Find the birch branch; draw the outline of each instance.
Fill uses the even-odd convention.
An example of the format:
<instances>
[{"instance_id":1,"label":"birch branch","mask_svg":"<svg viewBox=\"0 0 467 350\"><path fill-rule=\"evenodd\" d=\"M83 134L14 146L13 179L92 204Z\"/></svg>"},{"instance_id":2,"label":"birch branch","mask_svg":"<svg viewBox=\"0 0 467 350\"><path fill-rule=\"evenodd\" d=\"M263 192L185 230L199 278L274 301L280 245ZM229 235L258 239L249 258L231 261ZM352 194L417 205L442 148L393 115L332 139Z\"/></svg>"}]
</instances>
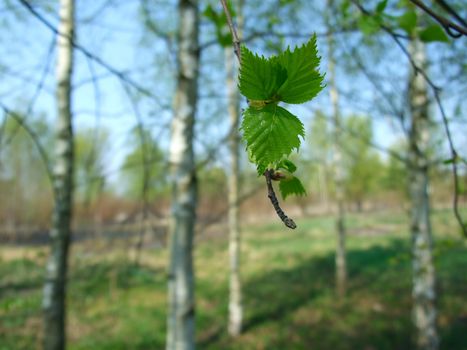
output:
<instances>
[{"instance_id":1,"label":"birch branch","mask_svg":"<svg viewBox=\"0 0 467 350\"><path fill-rule=\"evenodd\" d=\"M422 2L423 1L416 0L409 0L414 4L421 9L440 24L445 30L448 35L456 39L462 36L467 36L467 28L459 25L440 15ZM443 7L446 6L451 11L455 13L456 19L460 19L465 26L467 26L463 20L443 1L438 1Z\"/></svg>"},{"instance_id":2,"label":"birch branch","mask_svg":"<svg viewBox=\"0 0 467 350\"><path fill-rule=\"evenodd\" d=\"M275 172L272 170L268 170L264 173L268 190L268 196L277 214L284 224L289 228L294 229L297 227L294 221L287 216L281 208L273 187L271 180L271 176ZM241 66L241 57L240 42L238 34L232 19L231 13L225 0L220 0L225 14L227 19L227 23L231 33L233 42L234 51Z\"/></svg>"},{"instance_id":3,"label":"birch branch","mask_svg":"<svg viewBox=\"0 0 467 350\"><path fill-rule=\"evenodd\" d=\"M416 74L421 74L424 79L433 91L434 97L442 118L443 123L451 155L452 172L454 185L453 206L454 215L459 224L465 238L467 238L467 223L465 223L459 209L459 180L457 163L459 159L459 157L454 145L451 134L447 117L439 95L441 88L434 84L434 83L423 69L417 65L410 53L397 36L392 30L392 29L384 25L380 24L380 26L395 42L409 61ZM372 14L367 10L356 0L351 0L354 5L366 16L371 16Z\"/></svg>"},{"instance_id":4,"label":"birch branch","mask_svg":"<svg viewBox=\"0 0 467 350\"><path fill-rule=\"evenodd\" d=\"M156 95L146 88L140 85L134 81L123 72L118 70L106 62L101 58L90 51L85 47L77 42L75 39L70 37L65 34L59 32L57 28L34 8L30 2L26 0L18 0L28 11L55 34L69 39L71 43L74 48L82 53L87 57L95 62L116 77L125 82L143 95L148 96L154 99L159 105L162 109L167 109L168 107L164 105Z\"/></svg>"}]
</instances>

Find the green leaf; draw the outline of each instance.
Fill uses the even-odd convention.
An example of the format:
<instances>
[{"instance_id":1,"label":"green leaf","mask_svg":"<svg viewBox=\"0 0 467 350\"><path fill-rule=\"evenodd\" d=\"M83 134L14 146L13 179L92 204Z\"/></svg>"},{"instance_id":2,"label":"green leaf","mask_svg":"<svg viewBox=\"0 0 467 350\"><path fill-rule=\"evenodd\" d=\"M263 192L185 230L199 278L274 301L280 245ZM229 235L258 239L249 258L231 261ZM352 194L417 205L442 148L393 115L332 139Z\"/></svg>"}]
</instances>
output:
<instances>
[{"instance_id":1,"label":"green leaf","mask_svg":"<svg viewBox=\"0 0 467 350\"><path fill-rule=\"evenodd\" d=\"M397 18L398 23L400 28L401 28L407 32L408 34L412 34L417 24L417 16L414 10L409 10Z\"/></svg>"},{"instance_id":2,"label":"green leaf","mask_svg":"<svg viewBox=\"0 0 467 350\"><path fill-rule=\"evenodd\" d=\"M290 195L294 195L301 196L306 195L306 191L300 180L296 177L294 177L290 180L286 181L280 181L279 186L280 191L282 196L284 200Z\"/></svg>"},{"instance_id":3,"label":"green leaf","mask_svg":"<svg viewBox=\"0 0 467 350\"><path fill-rule=\"evenodd\" d=\"M456 162L457 164L457 160L454 158L449 158L451 159L447 159L443 161L443 164L452 164Z\"/></svg>"},{"instance_id":4,"label":"green leaf","mask_svg":"<svg viewBox=\"0 0 467 350\"><path fill-rule=\"evenodd\" d=\"M381 0L383 1L379 1L376 7L376 12L378 13L382 13L385 9L387 5L388 0Z\"/></svg>"},{"instance_id":5,"label":"green leaf","mask_svg":"<svg viewBox=\"0 0 467 350\"><path fill-rule=\"evenodd\" d=\"M438 25L433 25L426 28L419 33L419 35L420 39L424 42L449 42L449 39L443 29Z\"/></svg>"},{"instance_id":6,"label":"green leaf","mask_svg":"<svg viewBox=\"0 0 467 350\"><path fill-rule=\"evenodd\" d=\"M379 31L380 27L380 25L378 21L373 17L371 17L367 15L361 15L358 19L357 23L360 30L364 35L370 35L374 34Z\"/></svg>"},{"instance_id":7,"label":"green leaf","mask_svg":"<svg viewBox=\"0 0 467 350\"><path fill-rule=\"evenodd\" d=\"M287 78L287 71L282 67L280 65L276 59L267 59L261 56L261 57L253 53L244 46L242 46L241 50L242 64L241 62L239 81L239 89L244 96L251 100L264 101L272 101L279 88Z\"/></svg>"},{"instance_id":8,"label":"green leaf","mask_svg":"<svg viewBox=\"0 0 467 350\"><path fill-rule=\"evenodd\" d=\"M447 159L443 161L443 164L451 164L455 163L457 164L463 162L461 163L466 163L466 161L461 157L457 155L455 157Z\"/></svg>"},{"instance_id":9,"label":"green leaf","mask_svg":"<svg viewBox=\"0 0 467 350\"><path fill-rule=\"evenodd\" d=\"M222 11L216 11L213 6L209 3L203 12L203 15L213 23L215 27L216 31L216 36L219 44L224 47L232 46L232 40L230 32L227 23L226 14ZM227 4L232 15L235 16L235 12L232 6L230 1L228 1Z\"/></svg>"},{"instance_id":10,"label":"green leaf","mask_svg":"<svg viewBox=\"0 0 467 350\"><path fill-rule=\"evenodd\" d=\"M260 109L250 107L244 112L244 116L241 127L243 134L243 138L246 142L248 151L251 159L256 163L260 174L271 165L275 165L290 154L294 148L298 150L301 142L299 136L304 137L304 129L303 125L299 119L285 109L274 104L270 104Z\"/></svg>"},{"instance_id":11,"label":"green leaf","mask_svg":"<svg viewBox=\"0 0 467 350\"><path fill-rule=\"evenodd\" d=\"M281 168L285 169L291 173L294 173L297 169L296 165L291 161L287 159L283 159L282 162L281 160L277 166L277 168Z\"/></svg>"},{"instance_id":12,"label":"green leaf","mask_svg":"<svg viewBox=\"0 0 467 350\"><path fill-rule=\"evenodd\" d=\"M276 58L287 73L287 79L277 92L279 100L287 103L296 104L307 102L316 96L323 88L322 82L324 77L317 71L320 61L317 53L316 42L316 36L313 36L308 42L302 46L291 51L290 47Z\"/></svg>"}]
</instances>

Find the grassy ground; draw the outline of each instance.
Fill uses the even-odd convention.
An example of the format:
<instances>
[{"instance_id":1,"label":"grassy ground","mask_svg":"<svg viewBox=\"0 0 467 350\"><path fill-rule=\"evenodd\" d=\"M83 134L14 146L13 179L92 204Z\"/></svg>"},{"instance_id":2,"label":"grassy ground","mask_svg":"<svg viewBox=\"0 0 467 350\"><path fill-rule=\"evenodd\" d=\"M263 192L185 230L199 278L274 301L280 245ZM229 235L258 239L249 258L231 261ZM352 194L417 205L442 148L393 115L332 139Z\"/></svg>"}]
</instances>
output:
<instances>
[{"instance_id":1,"label":"grassy ground","mask_svg":"<svg viewBox=\"0 0 467 350\"><path fill-rule=\"evenodd\" d=\"M410 247L405 214L388 213L353 215L348 218L349 231L348 246L349 282L347 299L340 301L335 300L333 252L334 248L333 220L327 217L298 220L299 228L295 231L286 231L279 223L243 228L242 266L244 283L245 332L234 341L226 335L227 299L227 244L225 238L215 238L197 243L195 258L197 274L197 342L200 349L411 349L410 294ZM167 251L159 250L145 250L140 268L132 264L124 245L102 242L85 242L73 247L68 302L68 333L70 349L163 349L165 340L166 272ZM2 247L0 253L0 349L40 349L41 327L40 309L41 283L45 253L44 248L22 248ZM467 349L467 245L461 241L450 211L437 211L432 218L436 239L436 264L439 280L439 321L443 349Z\"/></svg>"}]
</instances>

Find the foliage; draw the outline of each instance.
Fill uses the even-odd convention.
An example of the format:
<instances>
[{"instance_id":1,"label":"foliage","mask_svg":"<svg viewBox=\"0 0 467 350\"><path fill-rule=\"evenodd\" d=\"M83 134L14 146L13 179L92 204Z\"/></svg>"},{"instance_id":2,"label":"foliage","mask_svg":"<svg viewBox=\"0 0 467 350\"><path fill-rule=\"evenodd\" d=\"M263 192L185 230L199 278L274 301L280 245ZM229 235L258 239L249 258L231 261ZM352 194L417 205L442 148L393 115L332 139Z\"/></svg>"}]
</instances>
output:
<instances>
[{"instance_id":1,"label":"foliage","mask_svg":"<svg viewBox=\"0 0 467 350\"><path fill-rule=\"evenodd\" d=\"M0 144L0 198L5 199L0 201L0 220L8 225L16 223L29 224L33 222L43 224L49 222L50 201L52 196L51 185L45 165L30 136L15 119L9 118L5 123ZM53 141L53 130L43 117L29 116L28 121L29 127L35 134L50 158ZM24 120L22 115L17 116Z\"/></svg>"},{"instance_id":2,"label":"foliage","mask_svg":"<svg viewBox=\"0 0 467 350\"><path fill-rule=\"evenodd\" d=\"M215 7L210 4L208 4L202 14L215 26L216 35L218 43L223 47L226 47L232 45L232 40L231 35L229 29L227 25L227 21L225 13L222 11L216 11ZM232 5L231 1L227 1L226 3L232 16L236 17L235 10Z\"/></svg>"},{"instance_id":3,"label":"foliage","mask_svg":"<svg viewBox=\"0 0 467 350\"><path fill-rule=\"evenodd\" d=\"M368 38L383 30L388 30L399 35L407 35L413 38L418 38L422 41L427 43L434 42L450 42L442 26L432 18L421 11L417 11L417 6L406 0L401 0L393 2L388 2L388 0L381 0L375 3L373 1L369 6L366 2L361 2L362 6L351 6L355 4L352 0L342 0L339 13L342 16L343 24L348 27L353 26L355 22L359 30Z\"/></svg>"},{"instance_id":4,"label":"foliage","mask_svg":"<svg viewBox=\"0 0 467 350\"><path fill-rule=\"evenodd\" d=\"M408 171L406 165L398 159L390 156L386 167L386 171L384 175L382 184L384 188L395 191L403 192L407 196L407 191ZM407 143L403 140L399 140L393 144L390 148L390 150L399 154L405 157L407 153Z\"/></svg>"},{"instance_id":5,"label":"foliage","mask_svg":"<svg viewBox=\"0 0 467 350\"><path fill-rule=\"evenodd\" d=\"M323 77L318 71L319 59L316 46L316 37L314 36L304 45L291 51L290 48L278 55L267 58L259 56L243 46L241 50L241 62L239 78L239 86L241 93L249 100L249 108L245 110L241 128L251 161L255 163L260 176L268 169L278 170L281 162L289 157L293 150L299 150L301 139L305 136L303 124L298 118L282 107L278 106L279 102L298 104L312 100L323 88ZM291 194L305 194L304 189L299 180L295 178L291 183L281 186L281 192L284 198Z\"/></svg>"},{"instance_id":6,"label":"foliage","mask_svg":"<svg viewBox=\"0 0 467 350\"><path fill-rule=\"evenodd\" d=\"M139 131L135 129L131 137L132 150L126 156L122 166L122 170L121 179L123 183L124 193L129 197L135 199L141 199L145 191L147 196L151 201L158 194L164 191L167 183L167 178L165 168L165 157L157 142L153 137L148 130Z\"/></svg>"},{"instance_id":7,"label":"foliage","mask_svg":"<svg viewBox=\"0 0 467 350\"><path fill-rule=\"evenodd\" d=\"M107 131L94 131L91 129L84 129L75 135L75 188L79 199L88 204L97 198L103 190L105 183L105 178L104 169L106 161L106 152L109 147L109 135Z\"/></svg>"},{"instance_id":8,"label":"foliage","mask_svg":"<svg viewBox=\"0 0 467 350\"><path fill-rule=\"evenodd\" d=\"M348 197L355 201L360 209L364 197L368 195L371 191L375 189L383 171L383 165L377 153L371 148L372 134L372 126L371 119L367 117L355 116L351 116L345 120L345 128L350 132L343 135L344 167L346 173L345 186Z\"/></svg>"}]
</instances>

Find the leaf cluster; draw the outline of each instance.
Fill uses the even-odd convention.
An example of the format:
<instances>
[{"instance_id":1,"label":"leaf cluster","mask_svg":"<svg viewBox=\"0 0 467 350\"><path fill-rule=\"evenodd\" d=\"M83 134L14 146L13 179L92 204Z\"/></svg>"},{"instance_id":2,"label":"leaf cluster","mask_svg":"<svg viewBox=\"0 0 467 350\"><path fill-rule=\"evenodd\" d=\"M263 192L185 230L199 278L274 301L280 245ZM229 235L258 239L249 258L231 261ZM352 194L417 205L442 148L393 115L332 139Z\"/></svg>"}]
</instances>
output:
<instances>
[{"instance_id":1,"label":"leaf cluster","mask_svg":"<svg viewBox=\"0 0 467 350\"><path fill-rule=\"evenodd\" d=\"M388 0L381 0L376 5L374 9L371 13L371 16L367 14L361 14L358 19L357 24L362 33L368 36L376 33L384 26L397 30L401 30L410 37L417 37L422 41L427 43L432 42L449 42L449 38L439 24L431 22L430 23L418 16L415 7L411 4L407 4L406 1L400 1L398 6L403 12L397 16L388 12Z\"/></svg>"},{"instance_id":2,"label":"leaf cluster","mask_svg":"<svg viewBox=\"0 0 467 350\"><path fill-rule=\"evenodd\" d=\"M277 103L284 102L290 104L299 104L312 100L323 88L323 80L324 76L319 73L318 68L320 60L316 46L316 35L305 44L292 50L288 49L278 55L267 58L257 55L244 46L241 49L241 62L239 80L239 88L241 92L249 101L249 106L244 112L241 128L251 161L256 164L259 176L269 169L278 170L282 168L292 173L296 170L296 166L287 159L293 150L299 150L301 141L305 136L304 128L301 120ZM305 194L304 188L297 177L281 179L280 189L284 198L291 194ZM287 169L293 165L293 170Z\"/></svg>"},{"instance_id":3,"label":"leaf cluster","mask_svg":"<svg viewBox=\"0 0 467 350\"><path fill-rule=\"evenodd\" d=\"M216 37L219 44L223 47L227 47L232 45L232 41L229 29L227 24L227 20L226 16L224 12L216 9L210 4L208 4L203 12L203 16L214 25L215 29ZM227 1L226 3L232 16L236 17L236 13L231 1Z\"/></svg>"}]
</instances>

